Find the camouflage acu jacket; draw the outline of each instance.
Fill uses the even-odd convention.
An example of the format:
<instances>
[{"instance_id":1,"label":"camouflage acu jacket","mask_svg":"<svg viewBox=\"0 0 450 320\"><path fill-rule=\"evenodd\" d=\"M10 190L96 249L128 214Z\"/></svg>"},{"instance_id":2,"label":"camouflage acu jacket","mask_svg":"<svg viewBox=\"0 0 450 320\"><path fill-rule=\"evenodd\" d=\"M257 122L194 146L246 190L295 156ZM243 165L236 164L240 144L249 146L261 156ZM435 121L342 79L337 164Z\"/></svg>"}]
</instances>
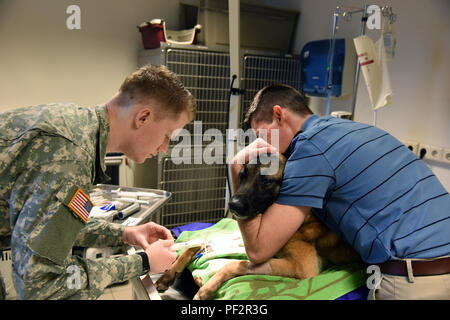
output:
<instances>
[{"instance_id":1,"label":"camouflage acu jacket","mask_svg":"<svg viewBox=\"0 0 450 320\"><path fill-rule=\"evenodd\" d=\"M104 288L113 283L120 282L140 275L142 271L141 257L134 255L96 260L83 259L70 253L73 246L100 247L121 245L123 226L90 219L85 222L68 205L79 188L86 193L95 184L107 181L104 161L109 132L108 114L105 105L89 108L80 107L72 104L50 104L17 109L0 115L0 245L11 246L13 262L13 276L18 296L22 299L95 299L101 295Z\"/></svg>"}]
</instances>

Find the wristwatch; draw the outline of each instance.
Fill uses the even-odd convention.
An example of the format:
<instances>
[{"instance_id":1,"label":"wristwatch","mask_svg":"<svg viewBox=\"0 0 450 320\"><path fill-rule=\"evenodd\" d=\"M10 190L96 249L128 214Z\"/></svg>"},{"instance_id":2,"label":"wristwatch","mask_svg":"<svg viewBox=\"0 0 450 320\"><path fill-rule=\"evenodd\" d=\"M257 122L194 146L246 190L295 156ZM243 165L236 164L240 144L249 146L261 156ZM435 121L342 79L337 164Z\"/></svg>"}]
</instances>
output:
<instances>
[{"instance_id":1,"label":"wristwatch","mask_svg":"<svg viewBox=\"0 0 450 320\"><path fill-rule=\"evenodd\" d=\"M141 256L142 262L142 270L143 268L142 275L143 275L147 274L150 270L150 266L148 256L146 253L147 252L141 251L143 252L137 252L137 254Z\"/></svg>"}]
</instances>

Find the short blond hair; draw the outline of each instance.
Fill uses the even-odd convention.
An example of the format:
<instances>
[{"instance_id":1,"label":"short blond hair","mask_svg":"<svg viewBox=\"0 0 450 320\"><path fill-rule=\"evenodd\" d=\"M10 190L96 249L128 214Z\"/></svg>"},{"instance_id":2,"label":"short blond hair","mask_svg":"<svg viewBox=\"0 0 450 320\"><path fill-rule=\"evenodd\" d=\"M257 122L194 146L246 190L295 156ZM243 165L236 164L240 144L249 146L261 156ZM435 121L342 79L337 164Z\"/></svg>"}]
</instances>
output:
<instances>
[{"instance_id":1,"label":"short blond hair","mask_svg":"<svg viewBox=\"0 0 450 320\"><path fill-rule=\"evenodd\" d=\"M196 101L192 94L184 86L177 76L165 66L161 65L146 65L126 77L119 90L119 100L122 105L140 104L152 100L158 104L157 117L160 118L170 117L176 120L182 112L187 111L189 122L194 119L197 111Z\"/></svg>"}]
</instances>

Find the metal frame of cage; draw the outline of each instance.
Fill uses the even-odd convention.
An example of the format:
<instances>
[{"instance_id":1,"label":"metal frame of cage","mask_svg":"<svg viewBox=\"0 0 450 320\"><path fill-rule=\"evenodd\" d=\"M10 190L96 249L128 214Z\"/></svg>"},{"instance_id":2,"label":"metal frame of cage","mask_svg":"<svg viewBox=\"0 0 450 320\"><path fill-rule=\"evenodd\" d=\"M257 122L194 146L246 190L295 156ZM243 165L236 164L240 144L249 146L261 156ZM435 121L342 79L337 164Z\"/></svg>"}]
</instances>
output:
<instances>
[{"instance_id":1,"label":"metal frame of cage","mask_svg":"<svg viewBox=\"0 0 450 320\"><path fill-rule=\"evenodd\" d=\"M222 164L214 164L196 163L193 158L191 164L175 164L170 157L172 149L178 142L171 142L167 153L158 155L157 181L157 188L172 192L172 198L160 209L156 221L168 228L172 228L194 222L209 222L214 223L223 218L226 213L226 187L227 189L225 155ZM219 129L225 138L228 125L227 118L229 107L230 61L228 50L222 49L212 49L196 46L186 46L162 44L160 49L147 50L156 58L150 63L160 63L165 65L178 76L185 86L194 96L197 102L197 114L194 121L202 121L202 135L207 129ZM300 84L299 59L294 57L277 57L261 55L243 55L241 62L243 66L243 76L241 80L241 86L246 92L241 104L241 122L245 113L246 108L257 90L268 84L276 82L282 82L299 88ZM192 142L198 141L193 147L201 146L202 154L209 142L203 142L201 137L194 135L194 126L192 121L185 127L191 134ZM190 154L194 155L194 149Z\"/></svg>"},{"instance_id":2,"label":"metal frame of cage","mask_svg":"<svg viewBox=\"0 0 450 320\"><path fill-rule=\"evenodd\" d=\"M253 98L259 90L268 85L276 83L281 83L289 85L301 91L300 59L294 56L282 57L262 55L253 55L244 55L243 60L243 65L241 81L241 88L245 89L245 93L241 103L240 124L242 126L247 110L251 103Z\"/></svg>"},{"instance_id":3,"label":"metal frame of cage","mask_svg":"<svg viewBox=\"0 0 450 320\"><path fill-rule=\"evenodd\" d=\"M169 228L194 222L216 222L223 218L225 213L226 183L226 170L225 159L219 164L208 165L202 162L198 163L192 156L190 164L174 164L169 155L175 143L171 142L168 153L160 158L161 167L158 178L158 188L172 192L172 199L161 209L161 224ZM230 62L228 52L199 49L192 49L171 47L165 49L164 58L165 65L178 76L185 86L196 98L197 106L197 113L195 121L201 121L201 132L195 132L193 121L184 128L191 133L191 140L193 147L201 150L202 154L208 142L202 140L204 132L209 129L218 129L225 136L227 127L228 97L228 92L230 73ZM195 152L190 152L194 156Z\"/></svg>"}]
</instances>

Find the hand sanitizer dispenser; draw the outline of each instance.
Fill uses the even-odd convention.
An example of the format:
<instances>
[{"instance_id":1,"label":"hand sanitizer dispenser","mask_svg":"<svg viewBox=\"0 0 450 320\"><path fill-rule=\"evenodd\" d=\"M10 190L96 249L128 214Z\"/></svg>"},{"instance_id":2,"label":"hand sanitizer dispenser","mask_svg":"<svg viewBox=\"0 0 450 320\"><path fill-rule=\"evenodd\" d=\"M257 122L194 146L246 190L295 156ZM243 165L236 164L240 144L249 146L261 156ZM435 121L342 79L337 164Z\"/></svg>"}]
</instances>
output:
<instances>
[{"instance_id":1,"label":"hand sanitizer dispenser","mask_svg":"<svg viewBox=\"0 0 450 320\"><path fill-rule=\"evenodd\" d=\"M303 93L310 96L327 97L328 93L327 89L328 85L328 66L331 56L330 47L331 49L332 39L324 39L326 40L313 41L306 44L303 48L301 54L301 69L302 87ZM354 76L356 64L356 54L352 40L346 39L335 39L335 47L333 61L333 71L331 87L331 95L337 97L345 96L352 94L353 88Z\"/></svg>"}]
</instances>

